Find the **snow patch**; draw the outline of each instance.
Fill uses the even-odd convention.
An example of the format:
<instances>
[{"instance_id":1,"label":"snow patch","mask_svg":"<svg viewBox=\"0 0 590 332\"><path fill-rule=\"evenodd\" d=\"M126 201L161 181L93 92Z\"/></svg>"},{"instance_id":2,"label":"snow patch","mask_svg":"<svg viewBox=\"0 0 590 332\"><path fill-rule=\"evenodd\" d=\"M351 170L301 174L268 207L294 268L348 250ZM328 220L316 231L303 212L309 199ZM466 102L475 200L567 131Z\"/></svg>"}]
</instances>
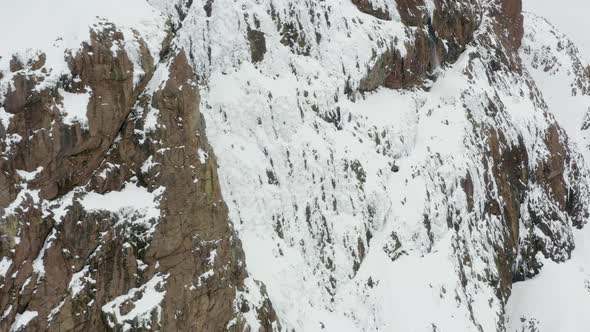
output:
<instances>
[{"instance_id":1,"label":"snow patch","mask_svg":"<svg viewBox=\"0 0 590 332\"><path fill-rule=\"evenodd\" d=\"M518 331L525 330L531 326L536 326L530 331L585 331L590 324L590 226L580 230L574 230L576 248L573 252L571 259L563 263L557 263L541 257L543 267L540 273L531 279L523 282L518 282L513 285L511 295L508 301L506 310L508 314L508 331Z\"/></svg>"},{"instance_id":2,"label":"snow patch","mask_svg":"<svg viewBox=\"0 0 590 332\"><path fill-rule=\"evenodd\" d=\"M73 274L70 282L68 287L70 291L72 299L76 297L84 288L85 284L89 283L93 285L97 282L89 276L90 274L89 267L87 264L83 269L78 272Z\"/></svg>"},{"instance_id":3,"label":"snow patch","mask_svg":"<svg viewBox=\"0 0 590 332\"><path fill-rule=\"evenodd\" d=\"M38 316L38 312L36 311L27 311L29 310L25 311L21 314L17 314L14 322L10 328L10 332L16 332L25 327L29 324L31 320L32 320Z\"/></svg>"},{"instance_id":4,"label":"snow patch","mask_svg":"<svg viewBox=\"0 0 590 332\"><path fill-rule=\"evenodd\" d=\"M5 256L0 260L0 277L5 278L8 271L8 270L12 264L12 260L9 258Z\"/></svg>"},{"instance_id":5,"label":"snow patch","mask_svg":"<svg viewBox=\"0 0 590 332\"><path fill-rule=\"evenodd\" d=\"M29 172L21 170L16 170L16 171L20 178L26 181L30 181L34 179L44 168L40 166L34 171Z\"/></svg>"},{"instance_id":6,"label":"snow patch","mask_svg":"<svg viewBox=\"0 0 590 332\"><path fill-rule=\"evenodd\" d=\"M108 324L112 327L119 326L123 332L131 330L133 326L139 326L150 329L152 321L152 314L155 310L158 320L161 318L161 308L160 304L164 298L165 294L164 285L169 275L165 274L158 274L153 277L145 284L138 288L133 288L126 294L116 298L102 307L102 311L108 314ZM128 303L132 303L133 309L123 314L121 310L121 306Z\"/></svg>"},{"instance_id":7,"label":"snow patch","mask_svg":"<svg viewBox=\"0 0 590 332\"><path fill-rule=\"evenodd\" d=\"M131 225L142 228L144 232L143 236L150 237L154 232L160 217L159 201L165 189L161 186L150 192L144 187L139 186L133 183L126 183L124 187L119 191L113 191L103 194L99 194L95 192L89 192L80 200L80 204L88 211L107 211L119 216L117 225L127 226Z\"/></svg>"},{"instance_id":8,"label":"snow patch","mask_svg":"<svg viewBox=\"0 0 590 332\"><path fill-rule=\"evenodd\" d=\"M55 228L53 228L49 236L45 240L44 244L39 253L33 262L33 270L37 275L39 279L45 276L45 272L44 259L47 249L49 249L56 237L57 232Z\"/></svg>"},{"instance_id":9,"label":"snow patch","mask_svg":"<svg viewBox=\"0 0 590 332\"><path fill-rule=\"evenodd\" d=\"M121 191L113 191L103 194L99 194L94 192L90 192L83 197L80 202L86 210L103 210L115 213L121 210L129 209L141 211L149 218L159 218L160 213L157 196L163 192L163 188L150 192L145 188L128 182Z\"/></svg>"},{"instance_id":10,"label":"snow patch","mask_svg":"<svg viewBox=\"0 0 590 332\"><path fill-rule=\"evenodd\" d=\"M3 107L0 107L0 123L6 131L10 123L11 118L15 115L8 113L7 113Z\"/></svg>"},{"instance_id":11,"label":"snow patch","mask_svg":"<svg viewBox=\"0 0 590 332\"><path fill-rule=\"evenodd\" d=\"M60 88L59 93L63 98L63 107L62 112L63 118L63 122L68 125L72 125L75 123L79 123L84 128L88 128L87 108L91 95L89 91L82 93L71 93L64 90Z\"/></svg>"},{"instance_id":12,"label":"snow patch","mask_svg":"<svg viewBox=\"0 0 590 332\"><path fill-rule=\"evenodd\" d=\"M197 152L198 152L198 155L200 163L203 165L205 164L208 157L208 154L200 148L199 148Z\"/></svg>"}]
</instances>

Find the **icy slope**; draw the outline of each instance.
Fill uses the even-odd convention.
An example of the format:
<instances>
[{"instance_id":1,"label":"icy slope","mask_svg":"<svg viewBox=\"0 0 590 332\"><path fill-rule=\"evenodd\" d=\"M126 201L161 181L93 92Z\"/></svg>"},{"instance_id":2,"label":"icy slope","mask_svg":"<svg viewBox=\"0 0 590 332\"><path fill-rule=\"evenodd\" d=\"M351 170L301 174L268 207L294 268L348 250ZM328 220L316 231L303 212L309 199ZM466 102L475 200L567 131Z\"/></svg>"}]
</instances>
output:
<instances>
[{"instance_id":1,"label":"icy slope","mask_svg":"<svg viewBox=\"0 0 590 332\"><path fill-rule=\"evenodd\" d=\"M524 27L520 0L334 0L316 1L152 0L117 3L90 1L81 9L77 1L63 7L42 5L31 11L34 18L64 17L38 35L27 29L6 37L0 68L0 330L87 330L272 331L512 331L535 323L549 331L568 316L547 315L548 302L534 307L531 295L559 276L576 285L587 279L578 268L588 263L583 251L587 231L578 231L588 220L590 177L585 160L586 132L575 123L584 117L588 86L576 59L547 24L528 18ZM572 289L575 299L564 304L583 305L587 299ZM19 20L4 17L7 30ZM568 321L568 328L577 329L583 321ZM553 301L553 292L543 292L541 299ZM574 117L560 110L565 100ZM26 9L37 6L30 1L18 3Z\"/></svg>"},{"instance_id":2,"label":"icy slope","mask_svg":"<svg viewBox=\"0 0 590 332\"><path fill-rule=\"evenodd\" d=\"M551 112L566 131L573 147L583 153L586 161L590 160L590 150L587 121L590 110L590 69L575 45L564 35L559 32L546 20L528 13L525 17L526 32L521 53L524 62L541 90ZM544 265L539 275L531 279L513 286L513 292L507 306L511 316L509 325L511 331L584 331L590 322L590 228L573 230L575 247L570 261L558 264L541 258Z\"/></svg>"},{"instance_id":3,"label":"icy slope","mask_svg":"<svg viewBox=\"0 0 590 332\"><path fill-rule=\"evenodd\" d=\"M566 130L569 137L580 151L586 156L585 160L590 160L587 129L588 114L590 110L590 70L586 60L572 41L554 28L551 24L544 19L533 14L527 14L526 19L527 32L523 40L523 46L521 50L521 54L524 63L542 92L549 109L561 126Z\"/></svg>"},{"instance_id":4,"label":"icy slope","mask_svg":"<svg viewBox=\"0 0 590 332\"><path fill-rule=\"evenodd\" d=\"M587 227L582 230L574 230L574 240L576 247L572 254L571 260L564 263L557 263L543 259L543 269L539 275L522 283L516 283L513 287L512 294L507 306L510 318L508 331L585 331L590 321L590 233Z\"/></svg>"},{"instance_id":5,"label":"icy slope","mask_svg":"<svg viewBox=\"0 0 590 332\"><path fill-rule=\"evenodd\" d=\"M284 1L258 4L214 1L210 13L194 5L188 11L177 41L192 49L196 68L200 68L205 82L202 98L210 138L219 158L222 187L236 228L242 240L250 272L264 283L283 326L301 330L396 330L491 331L504 329L504 304L510 293L512 280L530 277L538 271L537 250L558 261L567 260L573 245L571 223L583 224L587 205L587 183L578 181L587 170L570 167L581 157L568 151L566 137L548 113L535 84L501 35L494 13L501 5L493 2L461 6L465 10L483 14L473 41L455 63L432 73L439 78L426 90L394 91L381 88L363 95L347 89L360 89L374 53L387 52L379 47L379 40L402 40L400 14L393 8L388 22L366 15L346 1L292 3ZM253 65L251 47L244 38L252 28L264 32L264 59ZM298 44L283 43L282 26L296 20L296 36L313 36ZM242 36L228 33L238 29Z\"/></svg>"},{"instance_id":6,"label":"icy slope","mask_svg":"<svg viewBox=\"0 0 590 332\"><path fill-rule=\"evenodd\" d=\"M586 17L582 13L590 11L590 5L587 1L581 0L563 0L557 5L553 0L523 0L523 10L535 14L548 20L556 27L558 31L568 36L576 45L580 49L581 55L586 61L590 61L590 36L582 31L588 24Z\"/></svg>"}]
</instances>

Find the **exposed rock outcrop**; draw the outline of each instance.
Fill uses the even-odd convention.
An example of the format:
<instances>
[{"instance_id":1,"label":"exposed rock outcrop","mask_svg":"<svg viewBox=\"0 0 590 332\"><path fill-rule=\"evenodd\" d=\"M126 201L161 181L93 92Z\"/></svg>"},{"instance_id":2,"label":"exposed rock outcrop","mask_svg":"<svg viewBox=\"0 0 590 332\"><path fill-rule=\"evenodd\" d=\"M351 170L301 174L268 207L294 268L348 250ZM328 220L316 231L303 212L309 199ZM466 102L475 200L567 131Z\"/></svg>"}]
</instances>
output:
<instances>
[{"instance_id":1,"label":"exposed rock outcrop","mask_svg":"<svg viewBox=\"0 0 590 332\"><path fill-rule=\"evenodd\" d=\"M386 20L391 20L391 18L387 8L381 8L376 4L375 4L370 0L351 0L354 5L362 12L369 15L373 16L379 19Z\"/></svg>"},{"instance_id":2,"label":"exposed rock outcrop","mask_svg":"<svg viewBox=\"0 0 590 332\"><path fill-rule=\"evenodd\" d=\"M36 88L44 81L43 55L25 65L14 61L14 88L8 91L4 104L5 110L13 116L5 133L24 137L18 144L4 145L4 157L0 163L6 174L0 252L7 272L1 277L0 306L3 316L0 329L8 331L23 314L35 312L35 316L26 326L27 330L65 331L82 329L99 330L197 330L201 331L244 330L251 325L243 316L251 313L265 330L279 329L274 311L260 284L249 280L240 243L232 228L219 186L216 158L206 139L204 119L199 111L199 94L194 73L183 50L169 49L157 66L142 38L138 38L141 68L135 67L123 46L125 37L112 24L91 32L90 39L76 54L67 56L72 78L65 77L54 85L45 84L43 89ZM81 118L69 123L62 110L71 111L64 99L89 94ZM146 208L137 210L113 209L113 205L137 202L137 194ZM128 192L130 196L114 196L130 202L109 202L107 197L113 193ZM260 302L251 303L247 294L254 292ZM138 83L133 81L137 71L141 72ZM102 202L103 206L95 207L91 202ZM36 75L20 74L32 70Z\"/></svg>"},{"instance_id":3,"label":"exposed rock outcrop","mask_svg":"<svg viewBox=\"0 0 590 332\"><path fill-rule=\"evenodd\" d=\"M378 57L374 65L370 69L367 76L360 84L359 89L363 91L370 91L382 86L394 89L405 89L422 86L427 80L435 78L435 70L440 66L454 62L473 39L473 35L481 20L481 5L478 1L469 0L456 2L434 1L435 8L431 13L423 0L397 0L396 4L401 20L406 27L406 33L410 39L402 46L406 51L402 53L402 48L392 43L384 53Z\"/></svg>"}]
</instances>

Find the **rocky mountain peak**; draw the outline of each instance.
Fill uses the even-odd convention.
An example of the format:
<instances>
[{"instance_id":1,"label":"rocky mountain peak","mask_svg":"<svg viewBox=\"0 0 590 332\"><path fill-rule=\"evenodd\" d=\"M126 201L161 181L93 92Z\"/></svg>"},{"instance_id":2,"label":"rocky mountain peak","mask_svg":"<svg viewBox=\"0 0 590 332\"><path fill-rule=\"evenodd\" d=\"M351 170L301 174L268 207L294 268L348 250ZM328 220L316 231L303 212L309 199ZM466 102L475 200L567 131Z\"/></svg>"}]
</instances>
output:
<instances>
[{"instance_id":1,"label":"rocky mountain peak","mask_svg":"<svg viewBox=\"0 0 590 332\"><path fill-rule=\"evenodd\" d=\"M560 278L571 283L571 302L561 304L565 308L590 307L589 236L590 179L587 129L590 100L590 71L573 43L543 19L523 12L521 0L329 0L321 1L139 0L78 3L70 0L62 7L25 1L4 4L46 23L46 29L28 28L0 40L0 119L0 331L6 331L491 331L552 331L551 323L569 311L547 314L544 310L554 300L543 286ZM579 331L585 317L564 325ZM0 27L7 28L18 19L7 17ZM533 306L536 295L544 301Z\"/></svg>"}]
</instances>

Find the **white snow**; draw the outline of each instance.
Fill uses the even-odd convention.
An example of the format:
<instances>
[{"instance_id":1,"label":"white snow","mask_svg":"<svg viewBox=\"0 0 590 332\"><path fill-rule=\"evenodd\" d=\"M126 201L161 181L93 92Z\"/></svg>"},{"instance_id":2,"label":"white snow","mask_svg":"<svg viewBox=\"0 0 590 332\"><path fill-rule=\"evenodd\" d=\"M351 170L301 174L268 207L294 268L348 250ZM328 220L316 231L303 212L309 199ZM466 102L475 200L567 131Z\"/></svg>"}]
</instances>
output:
<instances>
[{"instance_id":1,"label":"white snow","mask_svg":"<svg viewBox=\"0 0 590 332\"><path fill-rule=\"evenodd\" d=\"M199 148L197 152L198 152L198 155L200 163L204 165L205 164L208 157L207 153L205 152L200 148Z\"/></svg>"},{"instance_id":2,"label":"white snow","mask_svg":"<svg viewBox=\"0 0 590 332\"><path fill-rule=\"evenodd\" d=\"M88 127L87 108L89 101L91 96L90 91L83 93L71 93L64 90L60 88L59 93L63 98L63 108L62 112L63 116L63 120L65 124L71 125L75 123L80 123L84 129Z\"/></svg>"},{"instance_id":3,"label":"white snow","mask_svg":"<svg viewBox=\"0 0 590 332\"><path fill-rule=\"evenodd\" d=\"M16 213L16 209L20 207L22 203L27 201L27 200L31 199L34 204L38 204L40 201L39 194L39 190L32 190L28 189L26 184L22 190L18 193L16 198L5 210L5 216L12 215Z\"/></svg>"},{"instance_id":4,"label":"white snow","mask_svg":"<svg viewBox=\"0 0 590 332\"><path fill-rule=\"evenodd\" d=\"M153 94L159 91L164 88L164 84L166 83L168 79L170 74L168 66L169 66L169 62L165 65L158 65L151 79L148 83L144 91L144 95L149 101L146 108L141 107L139 111L145 113L144 130L146 132L152 132L156 130L159 126L159 122L160 110L159 110L151 105L151 98ZM142 106L141 104L136 106Z\"/></svg>"},{"instance_id":5,"label":"white snow","mask_svg":"<svg viewBox=\"0 0 590 332\"><path fill-rule=\"evenodd\" d=\"M129 290L127 294L119 296L102 307L102 311L112 315L107 318L110 324L116 324L122 327L122 331L127 331L131 329L131 323L138 324L144 327L149 327L151 323L151 316L152 312L156 311L158 319L161 314L161 309L160 304L164 298L166 292L157 290L163 288L168 275L162 274L158 274L153 277L145 284L140 287ZM123 315L119 306L132 300L133 305L133 309ZM142 294L138 300L133 300L139 292ZM112 317L115 321L111 321Z\"/></svg>"},{"instance_id":6,"label":"white snow","mask_svg":"<svg viewBox=\"0 0 590 332\"><path fill-rule=\"evenodd\" d=\"M7 155L9 154L12 148L12 145L14 145L22 141L22 137L18 134L14 133L16 134L11 134L6 136L5 138L6 146L7 146L6 151Z\"/></svg>"},{"instance_id":7,"label":"white snow","mask_svg":"<svg viewBox=\"0 0 590 332\"><path fill-rule=\"evenodd\" d=\"M5 278L6 278L6 275L12 263L12 260L9 258L5 256L0 260L0 277Z\"/></svg>"},{"instance_id":8,"label":"white snow","mask_svg":"<svg viewBox=\"0 0 590 332\"><path fill-rule=\"evenodd\" d=\"M46 217L53 213L53 218L57 223L61 223L63 219L67 213L70 206L72 205L75 194L81 191L82 188L75 188L75 189L63 196L53 201L43 201L43 213L44 217Z\"/></svg>"},{"instance_id":9,"label":"white snow","mask_svg":"<svg viewBox=\"0 0 590 332\"><path fill-rule=\"evenodd\" d=\"M527 28L521 53L524 62L542 93L545 101L561 127L566 130L569 137L577 147L577 150L584 154L586 160L590 160L590 150L585 148L590 141L588 133L582 132L582 127L590 109L590 96L577 91L573 86L579 73L574 66L575 61L580 61L580 66L587 66L588 62L579 54L571 54L574 50L567 48L568 42L567 37L559 32L544 20L532 14L526 14L525 21Z\"/></svg>"},{"instance_id":10,"label":"white snow","mask_svg":"<svg viewBox=\"0 0 590 332\"><path fill-rule=\"evenodd\" d=\"M20 178L24 180L25 181L30 181L34 179L43 169L43 167L39 166L35 171L27 172L28 171L18 170L16 171Z\"/></svg>"},{"instance_id":11,"label":"white snow","mask_svg":"<svg viewBox=\"0 0 590 332\"><path fill-rule=\"evenodd\" d=\"M515 283L506 308L508 322L507 332L531 331L554 332L562 331L581 332L586 331L590 325L590 228L587 224L585 228L573 230L575 247L571 259L560 264L544 258L540 253L538 258L543 264L540 273L531 279ZM582 54L569 47L568 38L559 32L545 20L532 14L525 14L525 34L521 56L525 65L541 91L550 111L567 134L575 150L583 154L586 164L590 161L589 134L581 129L590 109L590 96L582 94L576 86L576 80L580 74L576 69L577 65L586 66L587 62ZM531 10L541 9L541 13L549 14L550 18L559 17L566 8L571 11L576 1L568 0L556 6L552 3L551 8L547 7L548 1L528 2ZM566 28L562 21L565 17L555 21L560 28ZM570 17L571 23L580 26L580 21L576 18ZM578 40L583 37L579 33L571 36Z\"/></svg>"},{"instance_id":12,"label":"white snow","mask_svg":"<svg viewBox=\"0 0 590 332\"><path fill-rule=\"evenodd\" d=\"M113 191L103 194L99 194L95 192L89 192L80 200L80 204L88 211L98 210L107 211L120 216L119 221L117 225L123 225L130 224L140 226L146 230L145 236L151 236L155 230L155 228L160 217L159 201L165 188L161 186L150 192L145 188L129 182L119 191Z\"/></svg>"},{"instance_id":13,"label":"white snow","mask_svg":"<svg viewBox=\"0 0 590 332\"><path fill-rule=\"evenodd\" d=\"M192 6L175 38L175 45L190 50L201 85L201 110L207 123L207 135L218 158L221 187L232 221L243 245L249 276L236 294L259 306L264 298L256 279L263 281L283 328L301 331L494 331L505 317L511 332L533 321L546 332L571 331L590 325L588 307L590 235L588 229L574 232L577 247L571 260L560 265L546 260L540 276L515 285L505 313L491 280L498 280L495 251L504 240L504 221L482 213L487 196L501 200L495 182L486 188L483 158L487 158L482 127L501 129L509 146L524 142L532 170L547 153L541 135L553 123L544 106L530 97L535 91L527 82L529 72L540 88L552 114L565 129L575 145L584 146L589 141L580 128L589 102L585 96L571 96L571 69L547 71L525 64L524 79L503 73L492 83L485 67L490 61L486 46L473 42L453 66L441 68L430 90L400 91L378 89L350 101L343 91L346 83L356 87L380 54L392 45L405 55L404 43L411 39L401 22L395 6L388 7L393 20L381 21L359 11L350 1L334 0L300 2L284 0L262 1L214 0L211 17L207 17L200 2ZM47 53L48 85L68 71L63 59L65 50L76 50L88 37L89 28L98 22L114 22L124 33L126 42L112 46L113 53L123 46L135 65L135 85L141 79L139 42L132 29L147 41L151 54L157 59L164 34L165 17L144 0L62 1L59 19L38 29L26 29L14 34L0 34L0 70L6 70L11 54L30 59L41 50ZM79 202L89 211L107 211L144 224L160 217L158 201L165 187L152 191L129 182L121 190L101 194L79 187L51 204L43 202L44 213L52 213L59 222L74 201L74 193L83 195ZM154 310L160 315L167 275L158 274L144 284L102 306L111 324L130 331L132 322L149 327ZM0 25L2 32L22 26L14 12L26 12L31 22L42 22L57 5L47 2L0 0ZM310 55L303 56L283 45L271 9L281 21L299 24ZM61 90L66 123L86 123L86 107L92 91L76 95ZM245 36L254 16L258 19L268 47L262 62L250 64L250 47ZM554 47L549 54L566 68L572 60L557 51L558 40L542 23L533 29L541 45ZM169 68L159 64L145 91L146 97L159 90L169 77ZM93 283L86 267L72 277L69 288L74 298L86 283ZM158 129L160 112L149 103L144 111L146 132ZM7 210L9 214L29 197L39 204L38 191L26 189L27 184ZM34 272L44 275L43 259L54 238L55 229L33 263ZM473 182L473 210L469 209L461 182L469 173ZM152 4L168 14L177 15L174 1L152 0ZM253 309L243 315L253 331L261 327ZM25 326L38 313L28 311L17 317L18 326ZM130 312L123 314L120 307L141 293ZM211 268L199 276L198 287L216 273ZM12 116L0 108L0 121L5 128ZM145 173L156 164L151 157L140 168ZM31 181L39 171L19 173L24 180ZM6 273L11 261L0 260L0 271ZM499 109L497 116L487 114L490 103ZM8 149L22 137L7 137ZM217 251L211 251L207 263L216 263ZM206 163L207 152L197 150L201 163ZM483 20L479 33L484 33L490 22ZM434 2L424 2L432 16ZM332 123L326 119L329 114L339 117ZM382 7L392 1L374 1ZM107 177L111 164L100 175ZM55 316L63 303L50 312Z\"/></svg>"},{"instance_id":14,"label":"white snow","mask_svg":"<svg viewBox=\"0 0 590 332\"><path fill-rule=\"evenodd\" d=\"M507 310L510 314L510 318L507 331L512 332L520 331L531 324L536 325L537 329L532 331L555 332L561 331L566 332L581 332L586 331L590 325L590 226L583 229L574 231L576 247L570 260L564 263L556 263L546 259L542 260L544 265L540 274L533 278L524 282L520 282L513 285L512 294L508 302Z\"/></svg>"},{"instance_id":15,"label":"white snow","mask_svg":"<svg viewBox=\"0 0 590 332\"><path fill-rule=\"evenodd\" d=\"M393 21L380 21L360 12L348 1L294 2L282 0L271 3L215 0L210 17L198 6L191 8L177 35L177 44L193 51L195 68L201 79L201 108L207 123L207 135L218 158L221 188L245 251L247 267L253 279L263 281L283 328L305 331L371 331L376 330L449 331L496 330L503 313L503 305L490 283L482 280L498 278L493 243L503 243L503 220L482 214L487 194L501 201L497 187L485 188L485 170L481 159L487 152L481 146L483 128L498 128L506 137L507 144L515 145L524 140L532 170L548 152L539 136L553 123L543 107L529 98L532 91L524 79L503 74L493 84L486 70L490 55L485 45L472 44L452 67L441 68L430 91L396 91L380 89L351 101L341 92L348 81L354 88L390 42L398 38L397 48L404 54L403 43L408 40L395 9L390 7ZM310 56L301 56L281 44L275 21L300 23ZM250 63L249 45L243 36L255 15L268 45L263 61L255 65ZM468 172L474 182L473 211L469 211L461 181ZM403 252L394 262L385 249L397 247L391 234L395 234ZM333 124L320 118L328 113L339 114L339 123ZM252 282L243 296L256 298L256 284ZM166 12L174 12L172 4L152 0ZM496 117L487 113L491 102L500 110ZM457 257L472 257L468 265L459 264ZM245 316L249 324L256 328L256 317ZM480 34L493 22L483 19ZM278 15L274 21L267 13L273 11ZM425 215L429 215L429 228L425 227ZM434 2L426 2L431 14Z\"/></svg>"},{"instance_id":16,"label":"white snow","mask_svg":"<svg viewBox=\"0 0 590 332\"><path fill-rule=\"evenodd\" d=\"M64 299L55 307L51 310L47 318L48 322L51 322L59 312L60 312L63 307L65 303L65 299Z\"/></svg>"},{"instance_id":17,"label":"white snow","mask_svg":"<svg viewBox=\"0 0 590 332\"><path fill-rule=\"evenodd\" d=\"M0 12L0 30L12 32L0 34L0 38L2 61L8 61L8 55L33 49L39 49L47 53L47 59L48 67L60 71L66 69L63 57L66 49L77 50L81 43L89 39L89 29L97 22L102 19L113 23L120 28L132 28L136 30L143 36L156 37L161 40L162 33L161 28L164 24L165 19L162 14L151 6L146 1L138 0L119 1L113 0L89 1L63 0L58 4L46 1L24 0L15 1L5 0L0 0L0 8L5 9ZM44 22L49 17L59 17L59 19L51 20L51 24L22 26L23 16L15 13L26 13L26 21L31 22ZM159 40L147 40L151 51L156 55L159 51Z\"/></svg>"},{"instance_id":18,"label":"white snow","mask_svg":"<svg viewBox=\"0 0 590 332\"><path fill-rule=\"evenodd\" d=\"M87 210L105 210L111 212L117 212L124 209L131 209L141 211L149 218L158 218L160 214L157 201L157 196L161 189L154 192L149 192L146 188L138 186L132 183L127 183L121 191L114 191L103 194L99 194L94 192L89 192L80 202Z\"/></svg>"},{"instance_id":19,"label":"white snow","mask_svg":"<svg viewBox=\"0 0 590 332\"><path fill-rule=\"evenodd\" d=\"M197 287L201 287L203 284L205 282L211 277L215 274L214 273L213 269L210 269L200 275L199 274Z\"/></svg>"},{"instance_id":20,"label":"white snow","mask_svg":"<svg viewBox=\"0 0 590 332\"><path fill-rule=\"evenodd\" d=\"M26 69L19 74L44 76L34 88L39 91L45 88L54 88L64 76L71 78L72 74L65 60L68 54L75 55L84 42L90 41L90 30L99 31L109 24L114 24L117 30L123 32L124 40L113 42L112 51L125 50L133 65L135 86L144 75L140 50L140 38L146 44L154 62L158 62L162 42L167 34L166 17L143 0L131 0L122 2L113 0L89 1L63 0L57 4L45 1L25 0L20 1L0 0L0 31L11 32L0 34L0 71L4 77L0 82L0 95L4 96L6 91L12 88L12 77L18 73L12 73L9 69L9 63L14 56L24 64L39 57L42 52L46 59L43 70L33 72ZM86 109L91 92L86 86L86 93L75 94L59 89L59 94L64 98L62 111L66 125L77 122L86 128L87 124ZM12 117L0 108L0 121L5 128ZM23 16L26 12L26 21L33 24L23 25ZM48 18L56 18L49 24L44 24Z\"/></svg>"},{"instance_id":21,"label":"white snow","mask_svg":"<svg viewBox=\"0 0 590 332\"><path fill-rule=\"evenodd\" d=\"M75 299L78 294L82 291L87 283L94 285L97 281L89 276L89 266L87 265L78 272L73 274L70 282L68 287L72 298Z\"/></svg>"},{"instance_id":22,"label":"white snow","mask_svg":"<svg viewBox=\"0 0 590 332\"><path fill-rule=\"evenodd\" d=\"M29 322L38 316L38 312L34 311L30 311L26 310L22 314L18 314L16 315L14 323L12 324L10 328L10 332L16 332L18 331L29 324Z\"/></svg>"},{"instance_id":23,"label":"white snow","mask_svg":"<svg viewBox=\"0 0 590 332\"><path fill-rule=\"evenodd\" d=\"M104 179L106 179L109 174L112 170L118 169L121 166L113 164L109 162L107 162L104 166L100 166L103 168L99 175L101 177Z\"/></svg>"},{"instance_id":24,"label":"white snow","mask_svg":"<svg viewBox=\"0 0 590 332\"><path fill-rule=\"evenodd\" d=\"M149 156L147 160L144 163L141 168L141 170L143 173L147 173L150 169L156 165L160 164L153 161L153 156Z\"/></svg>"},{"instance_id":25,"label":"white snow","mask_svg":"<svg viewBox=\"0 0 590 332\"><path fill-rule=\"evenodd\" d=\"M557 2L554 0L523 0L523 10L531 12L546 18L562 32L575 41L586 61L590 61L590 35L586 32L590 26L586 13L590 12L590 3L586 0L561 0Z\"/></svg>"},{"instance_id":26,"label":"white snow","mask_svg":"<svg viewBox=\"0 0 590 332\"><path fill-rule=\"evenodd\" d=\"M523 135L533 163L544 150L533 136L549 127L543 109L526 99L526 83L506 76L506 84L491 85L484 67L486 59L471 59L469 53L485 52L477 45L469 47L453 67L441 69L429 92L379 89L351 102L342 92L345 83L357 84L376 60L371 53L382 54L388 41L398 38L400 52L407 37L398 19L383 22L360 12L348 1L331 0L294 5L289 1L273 1L273 9L282 21L301 21L311 56L299 56L279 43L281 38L270 15L269 3L214 1L211 19L198 7L191 9L178 34L178 43L194 52L195 68L202 78L201 109L207 122L207 135L218 158L222 191L246 255L247 268L253 279L263 281L283 328L304 331L352 331L395 330L432 331L434 326L443 331L495 330L503 309L493 287L480 279L494 277L494 247L485 240L502 241L499 230L505 227L498 218L483 218L481 212L468 212L465 193L459 184L468 171L474 182L474 203L477 211L484 210L484 171L481 162L480 137L474 137L475 126L500 127L512 145ZM262 62L252 65L245 33L244 11L257 17L266 39L267 51ZM485 112L490 96L497 96L502 118L494 119ZM404 252L395 262L383 249L396 247L391 234L396 234ZM340 115L339 128L319 117L329 112ZM462 267L457 261L459 254L473 257L470 267ZM257 327L256 317L245 316L249 324ZM474 77L469 81L464 73L469 67ZM245 297L255 295L254 282ZM449 228L448 221L456 222L457 232ZM201 36L199 47L193 46L195 36ZM462 286L461 273L465 274L468 286ZM425 226L424 214L429 216L429 231ZM314 38L317 32L322 38L318 44ZM361 245L366 256L360 261ZM322 19L310 19L315 14Z\"/></svg>"},{"instance_id":27,"label":"white snow","mask_svg":"<svg viewBox=\"0 0 590 332\"><path fill-rule=\"evenodd\" d=\"M0 321L4 320L10 313L12 309L12 305L9 305L3 313L1 317L0 316Z\"/></svg>"},{"instance_id":28,"label":"white snow","mask_svg":"<svg viewBox=\"0 0 590 332\"><path fill-rule=\"evenodd\" d=\"M56 238L56 234L57 232L55 228L53 228L50 233L47 237L42 247L37 256L33 262L33 270L37 275L39 279L45 276L45 269L44 260L45 254Z\"/></svg>"},{"instance_id":29,"label":"white snow","mask_svg":"<svg viewBox=\"0 0 590 332\"><path fill-rule=\"evenodd\" d=\"M8 128L11 118L15 115L7 113L3 107L0 107L0 123L6 131L6 129Z\"/></svg>"}]
</instances>

